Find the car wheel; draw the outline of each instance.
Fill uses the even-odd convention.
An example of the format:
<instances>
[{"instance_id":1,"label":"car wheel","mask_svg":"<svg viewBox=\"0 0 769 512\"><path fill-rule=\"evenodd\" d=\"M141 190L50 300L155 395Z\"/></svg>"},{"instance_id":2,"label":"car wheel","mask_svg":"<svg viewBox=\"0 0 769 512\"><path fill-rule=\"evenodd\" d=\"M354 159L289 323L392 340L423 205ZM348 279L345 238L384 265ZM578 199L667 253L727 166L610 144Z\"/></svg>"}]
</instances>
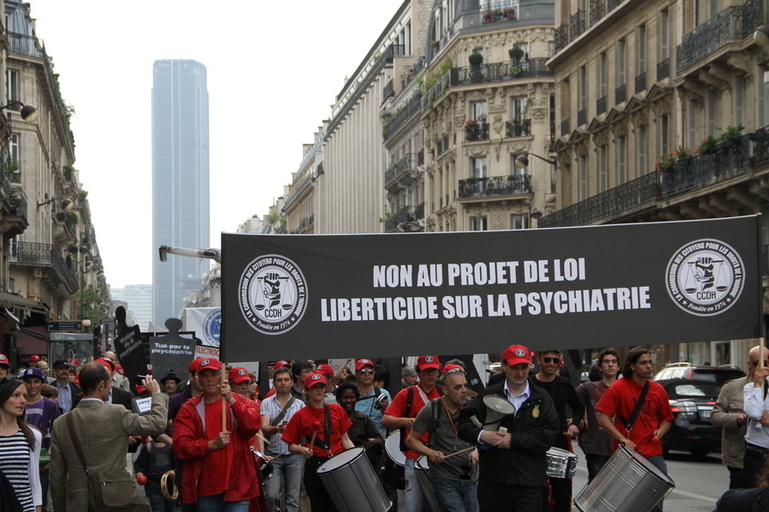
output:
<instances>
[{"instance_id":1,"label":"car wheel","mask_svg":"<svg viewBox=\"0 0 769 512\"><path fill-rule=\"evenodd\" d=\"M707 448L692 448L694 449L690 449L690 453L695 457L699 458L703 458L707 456L710 452L711 451Z\"/></svg>"}]
</instances>

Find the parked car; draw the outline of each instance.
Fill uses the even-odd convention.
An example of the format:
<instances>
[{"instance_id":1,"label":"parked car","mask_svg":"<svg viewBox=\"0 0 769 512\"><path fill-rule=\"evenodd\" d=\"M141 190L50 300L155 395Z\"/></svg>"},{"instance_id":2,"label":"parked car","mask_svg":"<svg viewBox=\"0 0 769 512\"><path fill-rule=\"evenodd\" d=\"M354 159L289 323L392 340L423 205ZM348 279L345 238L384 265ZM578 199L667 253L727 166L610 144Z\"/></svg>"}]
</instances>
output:
<instances>
[{"instance_id":1,"label":"parked car","mask_svg":"<svg viewBox=\"0 0 769 512\"><path fill-rule=\"evenodd\" d=\"M670 429L662 439L665 451L672 450L689 451L692 455L703 457L712 452L720 452L721 446L721 428L713 425L710 420L710 416L720 391L722 384L713 380L676 379L658 381L667 392L674 419Z\"/></svg>"},{"instance_id":2,"label":"parked car","mask_svg":"<svg viewBox=\"0 0 769 512\"><path fill-rule=\"evenodd\" d=\"M745 376L745 373L737 367L733 366L705 366L693 365L687 362L667 364L664 368L654 375L653 380L657 381L677 379L687 379L708 380L722 385L729 380Z\"/></svg>"}]
</instances>

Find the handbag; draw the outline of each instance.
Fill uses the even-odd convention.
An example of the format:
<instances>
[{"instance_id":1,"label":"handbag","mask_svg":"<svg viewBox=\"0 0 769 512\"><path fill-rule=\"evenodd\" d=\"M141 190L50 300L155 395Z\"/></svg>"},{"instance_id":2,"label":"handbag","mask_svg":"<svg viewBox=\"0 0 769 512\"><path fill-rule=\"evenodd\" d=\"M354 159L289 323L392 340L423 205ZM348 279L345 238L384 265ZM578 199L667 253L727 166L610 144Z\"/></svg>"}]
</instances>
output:
<instances>
[{"instance_id":1,"label":"handbag","mask_svg":"<svg viewBox=\"0 0 769 512\"><path fill-rule=\"evenodd\" d=\"M86 464L79 438L75 429L71 412L66 414L66 425L81 464L87 478L90 498L88 508L88 512L150 512L150 506L143 502L135 502L134 497L141 499L136 492L136 485L129 473L124 470L90 473Z\"/></svg>"},{"instance_id":2,"label":"handbag","mask_svg":"<svg viewBox=\"0 0 769 512\"><path fill-rule=\"evenodd\" d=\"M1 470L0 473L0 511L5 512L23 512L23 508L16 495L15 490L10 482Z\"/></svg>"}]
</instances>

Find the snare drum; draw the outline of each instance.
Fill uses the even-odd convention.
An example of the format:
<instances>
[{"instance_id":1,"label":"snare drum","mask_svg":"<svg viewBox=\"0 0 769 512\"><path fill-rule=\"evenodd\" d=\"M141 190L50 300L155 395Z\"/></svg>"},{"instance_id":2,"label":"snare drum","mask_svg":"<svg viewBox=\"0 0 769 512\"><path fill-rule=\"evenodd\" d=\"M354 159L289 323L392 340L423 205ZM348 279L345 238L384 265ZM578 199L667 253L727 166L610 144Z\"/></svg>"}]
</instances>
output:
<instances>
[{"instance_id":1,"label":"snare drum","mask_svg":"<svg viewBox=\"0 0 769 512\"><path fill-rule=\"evenodd\" d=\"M327 460L317 469L317 473L327 490L334 504L339 512L358 512L362 511L385 512L389 510L391 505L379 480L367 457L363 448L356 447L347 450Z\"/></svg>"},{"instance_id":2,"label":"snare drum","mask_svg":"<svg viewBox=\"0 0 769 512\"><path fill-rule=\"evenodd\" d=\"M547 453L547 476L557 478L573 478L576 472L578 458L576 454L570 452L553 446Z\"/></svg>"},{"instance_id":3,"label":"snare drum","mask_svg":"<svg viewBox=\"0 0 769 512\"><path fill-rule=\"evenodd\" d=\"M405 467L406 455L400 450L401 439L400 430L396 430L391 433L388 436L385 443L385 450L389 458L398 466Z\"/></svg>"}]
</instances>

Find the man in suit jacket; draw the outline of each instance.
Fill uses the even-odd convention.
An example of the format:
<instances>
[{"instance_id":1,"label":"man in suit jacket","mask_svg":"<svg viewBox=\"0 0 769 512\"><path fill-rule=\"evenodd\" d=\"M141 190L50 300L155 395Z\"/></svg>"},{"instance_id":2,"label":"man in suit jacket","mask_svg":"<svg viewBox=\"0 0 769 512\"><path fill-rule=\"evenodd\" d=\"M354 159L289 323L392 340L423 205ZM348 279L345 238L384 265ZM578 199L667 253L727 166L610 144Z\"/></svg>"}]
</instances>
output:
<instances>
[{"instance_id":1,"label":"man in suit jacket","mask_svg":"<svg viewBox=\"0 0 769 512\"><path fill-rule=\"evenodd\" d=\"M70 381L70 369L75 367L69 360L58 360L53 363L53 369L56 380L54 384L58 391L58 406L62 414L70 411L76 404L78 396L82 391L78 385Z\"/></svg>"},{"instance_id":2,"label":"man in suit jacket","mask_svg":"<svg viewBox=\"0 0 769 512\"><path fill-rule=\"evenodd\" d=\"M71 413L89 472L98 473L109 471L125 472L126 478L131 478L125 467L125 455L128 445L128 436L156 435L163 431L166 421L168 397L160 392L160 385L149 375L145 380L145 386L152 394L152 408L149 414L142 416L128 411L123 406L106 404L112 383L110 372L101 364L94 362L84 366L80 375L80 382L83 389L83 398L76 409L56 420L51 442L51 466L50 485L53 504L55 512L85 509L89 499L88 483L67 426L66 417ZM134 489L135 503L142 503L138 492Z\"/></svg>"}]
</instances>

